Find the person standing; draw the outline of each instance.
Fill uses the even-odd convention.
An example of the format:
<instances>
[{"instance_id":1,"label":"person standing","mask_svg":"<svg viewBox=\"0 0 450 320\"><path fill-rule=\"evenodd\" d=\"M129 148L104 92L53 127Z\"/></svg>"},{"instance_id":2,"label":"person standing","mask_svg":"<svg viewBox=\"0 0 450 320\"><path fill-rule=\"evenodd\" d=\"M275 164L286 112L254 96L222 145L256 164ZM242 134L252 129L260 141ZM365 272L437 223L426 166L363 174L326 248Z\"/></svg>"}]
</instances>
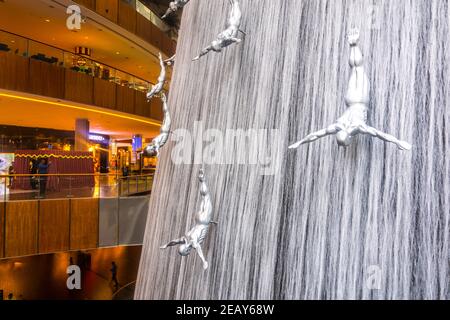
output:
<instances>
[{"instance_id":1,"label":"person standing","mask_svg":"<svg viewBox=\"0 0 450 320\"><path fill-rule=\"evenodd\" d=\"M9 178L9 183L8 187L11 188L12 188L12 186L14 179L13 175L15 174L14 166L14 162L12 162L8 169L8 176L9 174L8 180Z\"/></svg>"},{"instance_id":2,"label":"person standing","mask_svg":"<svg viewBox=\"0 0 450 320\"><path fill-rule=\"evenodd\" d=\"M119 285L117 278L117 270L118 268L115 262L116 261L112 261L112 265L111 270L110 268L112 278L111 281L112 282L114 283L114 287L117 289Z\"/></svg>"},{"instance_id":3,"label":"person standing","mask_svg":"<svg viewBox=\"0 0 450 320\"><path fill-rule=\"evenodd\" d=\"M35 176L37 174L38 166L37 160L31 160L29 164L30 182L30 183L32 190L36 190L37 188L37 180Z\"/></svg>"},{"instance_id":4,"label":"person standing","mask_svg":"<svg viewBox=\"0 0 450 320\"><path fill-rule=\"evenodd\" d=\"M40 175L47 175L51 162L47 162L47 160L43 159L41 159L39 164L38 167L37 173ZM39 197L44 199L45 195L47 182L47 176L40 176L39 179Z\"/></svg>"}]
</instances>

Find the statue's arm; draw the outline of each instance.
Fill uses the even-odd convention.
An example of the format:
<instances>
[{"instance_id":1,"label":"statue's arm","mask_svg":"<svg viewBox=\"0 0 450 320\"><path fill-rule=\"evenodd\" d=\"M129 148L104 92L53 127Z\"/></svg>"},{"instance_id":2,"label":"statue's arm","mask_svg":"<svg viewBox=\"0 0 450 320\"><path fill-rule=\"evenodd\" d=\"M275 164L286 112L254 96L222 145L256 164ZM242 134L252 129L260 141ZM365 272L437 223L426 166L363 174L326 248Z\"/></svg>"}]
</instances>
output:
<instances>
[{"instance_id":1,"label":"statue's arm","mask_svg":"<svg viewBox=\"0 0 450 320\"><path fill-rule=\"evenodd\" d=\"M186 239L185 237L181 237L183 238L173 240L168 243L165 245L160 247L160 249L166 249L166 248L181 244L186 243Z\"/></svg>"},{"instance_id":2,"label":"statue's arm","mask_svg":"<svg viewBox=\"0 0 450 320\"><path fill-rule=\"evenodd\" d=\"M205 258L202 251L201 247L198 243L194 243L193 246L194 250L195 248L199 256L203 263L203 268L206 270L208 267L208 263Z\"/></svg>"},{"instance_id":3,"label":"statue's arm","mask_svg":"<svg viewBox=\"0 0 450 320\"><path fill-rule=\"evenodd\" d=\"M371 136L376 137L387 142L393 143L397 145L397 147L401 150L411 150L412 146L408 143L404 141L399 140L395 137L389 134L380 131L372 127L365 125L360 125L358 128L361 133L371 135Z\"/></svg>"},{"instance_id":4,"label":"statue's arm","mask_svg":"<svg viewBox=\"0 0 450 320\"><path fill-rule=\"evenodd\" d=\"M304 144L313 142L319 139L329 135L335 134L341 130L342 130L341 126L338 124L333 124L326 128L316 132L312 133L302 140L290 146L289 145L289 149L295 149Z\"/></svg>"}]
</instances>

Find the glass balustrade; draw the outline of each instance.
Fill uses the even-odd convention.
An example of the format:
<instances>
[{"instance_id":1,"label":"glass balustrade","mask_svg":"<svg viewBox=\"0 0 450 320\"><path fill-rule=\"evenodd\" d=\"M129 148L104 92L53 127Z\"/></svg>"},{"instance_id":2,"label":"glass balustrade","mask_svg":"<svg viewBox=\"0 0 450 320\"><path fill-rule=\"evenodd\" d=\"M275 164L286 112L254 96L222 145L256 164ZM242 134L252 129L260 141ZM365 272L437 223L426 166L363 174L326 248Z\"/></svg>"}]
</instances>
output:
<instances>
[{"instance_id":1,"label":"glass balustrade","mask_svg":"<svg viewBox=\"0 0 450 320\"><path fill-rule=\"evenodd\" d=\"M142 175L120 176L112 174L68 174L30 175L4 175L0 176L0 199L6 202L11 201L50 199L83 198L106 198L125 197L149 194L152 188L154 171L153 173Z\"/></svg>"},{"instance_id":2,"label":"glass balustrade","mask_svg":"<svg viewBox=\"0 0 450 320\"><path fill-rule=\"evenodd\" d=\"M67 68L75 72L79 72L97 78L113 82L119 85L143 92L147 92L152 85L152 83L120 70L94 60L88 57L80 55L57 48L38 42L4 31L0 30L0 52L8 52L51 64L60 67Z\"/></svg>"}]
</instances>

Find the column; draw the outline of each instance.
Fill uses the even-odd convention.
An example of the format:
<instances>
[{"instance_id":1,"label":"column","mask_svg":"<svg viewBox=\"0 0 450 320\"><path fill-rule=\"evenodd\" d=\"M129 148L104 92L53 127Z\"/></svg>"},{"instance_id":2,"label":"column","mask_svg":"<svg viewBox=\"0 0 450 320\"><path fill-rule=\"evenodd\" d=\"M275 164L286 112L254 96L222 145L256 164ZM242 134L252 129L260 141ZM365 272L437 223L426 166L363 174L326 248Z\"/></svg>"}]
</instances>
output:
<instances>
[{"instance_id":1,"label":"column","mask_svg":"<svg viewBox=\"0 0 450 320\"><path fill-rule=\"evenodd\" d=\"M75 128L75 151L88 152L89 150L89 128L90 124L88 119L76 119Z\"/></svg>"}]
</instances>

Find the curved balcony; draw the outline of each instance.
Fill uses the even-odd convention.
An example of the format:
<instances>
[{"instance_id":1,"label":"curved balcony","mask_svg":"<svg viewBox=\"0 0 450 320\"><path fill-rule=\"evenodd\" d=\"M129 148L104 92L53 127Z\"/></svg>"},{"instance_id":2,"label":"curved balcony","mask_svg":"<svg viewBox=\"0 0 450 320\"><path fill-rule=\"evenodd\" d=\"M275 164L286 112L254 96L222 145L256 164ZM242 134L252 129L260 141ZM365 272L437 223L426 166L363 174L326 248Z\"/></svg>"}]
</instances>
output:
<instances>
[{"instance_id":1,"label":"curved balcony","mask_svg":"<svg viewBox=\"0 0 450 320\"><path fill-rule=\"evenodd\" d=\"M92 11L100 15L130 32L138 36L147 42L159 49L168 56L172 56L176 50L176 42L169 37L164 31L160 29L165 23L143 4L138 0L75 0L73 1Z\"/></svg>"},{"instance_id":2,"label":"curved balcony","mask_svg":"<svg viewBox=\"0 0 450 320\"><path fill-rule=\"evenodd\" d=\"M72 101L79 103L100 107L162 121L161 103L157 98L148 103L145 92L153 84L130 74L88 58L7 32L0 31L0 88L15 91Z\"/></svg>"}]
</instances>

